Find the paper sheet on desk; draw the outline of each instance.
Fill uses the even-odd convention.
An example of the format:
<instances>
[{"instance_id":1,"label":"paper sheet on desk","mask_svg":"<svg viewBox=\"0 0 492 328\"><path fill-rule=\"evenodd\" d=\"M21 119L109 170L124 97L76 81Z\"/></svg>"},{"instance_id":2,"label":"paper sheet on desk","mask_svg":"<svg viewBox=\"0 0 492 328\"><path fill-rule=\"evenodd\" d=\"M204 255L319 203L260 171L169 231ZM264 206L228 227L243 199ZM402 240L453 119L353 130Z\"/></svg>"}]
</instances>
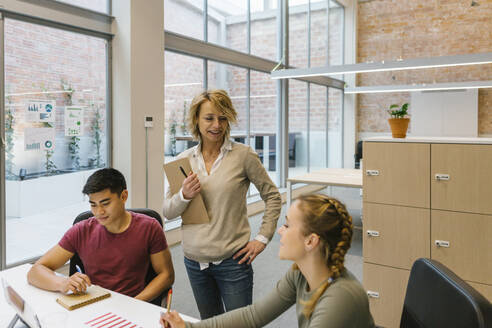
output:
<instances>
[{"instance_id":1,"label":"paper sheet on desk","mask_svg":"<svg viewBox=\"0 0 492 328\"><path fill-rule=\"evenodd\" d=\"M91 319L84 323L84 326L89 327L93 327L97 328L104 327L108 327L121 328L119 327L132 328L141 327L140 325L124 318L124 317L118 314L110 312L97 316ZM157 321L159 319L156 319L156 323Z\"/></svg>"},{"instance_id":2,"label":"paper sheet on desk","mask_svg":"<svg viewBox=\"0 0 492 328\"><path fill-rule=\"evenodd\" d=\"M107 327L116 328L140 328L144 326L140 323L140 324L135 320L131 320L126 318L118 313L112 312L107 312L107 313L95 315L94 317L83 323L83 325L79 325L80 327L109 328ZM199 320L186 316L181 314L184 320L192 322L198 322ZM158 319L158 316L156 316L156 324Z\"/></svg>"}]
</instances>

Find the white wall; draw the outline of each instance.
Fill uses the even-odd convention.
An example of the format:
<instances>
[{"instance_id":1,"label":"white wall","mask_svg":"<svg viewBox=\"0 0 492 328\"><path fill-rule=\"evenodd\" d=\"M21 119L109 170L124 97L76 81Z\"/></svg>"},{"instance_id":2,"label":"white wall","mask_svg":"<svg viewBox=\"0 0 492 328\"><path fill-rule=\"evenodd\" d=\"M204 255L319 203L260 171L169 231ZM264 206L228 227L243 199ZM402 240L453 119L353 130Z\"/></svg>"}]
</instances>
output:
<instances>
[{"instance_id":1,"label":"white wall","mask_svg":"<svg viewBox=\"0 0 492 328\"><path fill-rule=\"evenodd\" d=\"M458 137L478 137L478 89L471 89L469 90L455 90L424 92L412 92L410 104L411 118L410 122L411 128L411 136L435 136Z\"/></svg>"},{"instance_id":2,"label":"white wall","mask_svg":"<svg viewBox=\"0 0 492 328\"><path fill-rule=\"evenodd\" d=\"M113 111L112 115L113 133L113 167L122 171L127 179L130 197L128 203L128 207L149 207L160 212L164 190L164 174L163 170L164 156L164 20L164 2L160 0L146 0L143 6L142 1L132 0L113 1L113 14L116 18L113 24L113 32L115 36L113 43ZM145 135L144 120L145 116L152 116L154 120L154 127L148 130L148 206L146 204L146 170Z\"/></svg>"}]
</instances>

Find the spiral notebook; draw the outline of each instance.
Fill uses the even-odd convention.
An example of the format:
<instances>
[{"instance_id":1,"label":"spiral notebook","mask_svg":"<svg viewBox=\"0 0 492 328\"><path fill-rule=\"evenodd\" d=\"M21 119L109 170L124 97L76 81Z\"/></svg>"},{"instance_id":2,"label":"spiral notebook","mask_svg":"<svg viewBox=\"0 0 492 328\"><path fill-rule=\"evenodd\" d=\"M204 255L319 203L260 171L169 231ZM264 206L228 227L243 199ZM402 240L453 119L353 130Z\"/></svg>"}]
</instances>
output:
<instances>
[{"instance_id":1,"label":"spiral notebook","mask_svg":"<svg viewBox=\"0 0 492 328\"><path fill-rule=\"evenodd\" d=\"M101 287L96 285L93 285L88 288L86 292L77 294L72 294L62 295L55 300L61 305L69 310L73 310L81 307L101 300L110 297L111 293Z\"/></svg>"}]
</instances>

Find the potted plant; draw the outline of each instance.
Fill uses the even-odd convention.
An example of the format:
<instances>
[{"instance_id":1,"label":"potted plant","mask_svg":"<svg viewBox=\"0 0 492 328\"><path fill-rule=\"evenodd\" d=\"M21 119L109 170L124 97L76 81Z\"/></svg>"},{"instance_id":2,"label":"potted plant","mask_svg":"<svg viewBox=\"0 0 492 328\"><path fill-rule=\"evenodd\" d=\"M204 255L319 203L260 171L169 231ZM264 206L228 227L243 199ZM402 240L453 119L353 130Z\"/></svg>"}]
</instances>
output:
<instances>
[{"instance_id":1,"label":"potted plant","mask_svg":"<svg viewBox=\"0 0 492 328\"><path fill-rule=\"evenodd\" d=\"M408 113L408 103L404 103L401 107L397 104L392 104L387 112L392 116L388 119L391 129L393 138L405 138L409 123L410 119L407 117Z\"/></svg>"}]
</instances>

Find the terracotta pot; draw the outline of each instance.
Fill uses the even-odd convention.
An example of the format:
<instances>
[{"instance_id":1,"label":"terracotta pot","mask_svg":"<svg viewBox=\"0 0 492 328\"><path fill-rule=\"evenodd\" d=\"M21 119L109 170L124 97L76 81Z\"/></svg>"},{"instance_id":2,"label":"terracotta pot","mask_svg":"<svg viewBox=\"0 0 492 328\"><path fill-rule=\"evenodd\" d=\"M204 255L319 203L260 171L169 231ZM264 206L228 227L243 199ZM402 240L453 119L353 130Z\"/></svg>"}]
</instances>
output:
<instances>
[{"instance_id":1,"label":"terracotta pot","mask_svg":"<svg viewBox=\"0 0 492 328\"><path fill-rule=\"evenodd\" d=\"M390 125L392 133L392 137L395 138L405 138L409 123L410 119L408 118L389 118L388 121Z\"/></svg>"}]
</instances>

